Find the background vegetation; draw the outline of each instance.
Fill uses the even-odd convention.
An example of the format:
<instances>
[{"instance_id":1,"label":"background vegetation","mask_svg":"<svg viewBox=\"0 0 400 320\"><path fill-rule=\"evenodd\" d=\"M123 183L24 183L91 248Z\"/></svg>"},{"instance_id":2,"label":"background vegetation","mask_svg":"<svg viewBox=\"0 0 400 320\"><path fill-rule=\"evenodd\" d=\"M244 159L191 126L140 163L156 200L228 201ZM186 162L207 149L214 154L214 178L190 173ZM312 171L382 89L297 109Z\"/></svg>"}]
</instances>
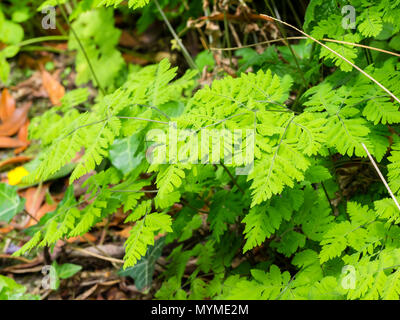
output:
<instances>
[{"instance_id":1,"label":"background vegetation","mask_svg":"<svg viewBox=\"0 0 400 320\"><path fill-rule=\"evenodd\" d=\"M397 198L400 188L400 72L400 0L313 0L309 1L185 0L51 0L45 1L11 0L0 3L0 120L1 174L0 195L0 299L399 299L400 289L400 208ZM147 159L158 145L145 137L151 129L169 130L169 122L177 122L177 128L198 131L203 128L255 130L254 170L246 177L235 173L248 162L229 164L228 159L212 164L193 164L171 161L167 164L150 164Z\"/></svg>"}]
</instances>

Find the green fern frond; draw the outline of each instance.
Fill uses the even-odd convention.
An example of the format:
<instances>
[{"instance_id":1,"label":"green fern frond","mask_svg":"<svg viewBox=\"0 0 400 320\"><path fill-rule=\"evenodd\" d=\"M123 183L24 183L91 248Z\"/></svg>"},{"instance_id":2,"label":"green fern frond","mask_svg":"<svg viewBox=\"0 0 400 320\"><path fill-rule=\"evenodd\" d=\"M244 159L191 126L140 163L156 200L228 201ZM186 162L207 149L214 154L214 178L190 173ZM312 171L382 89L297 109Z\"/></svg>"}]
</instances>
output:
<instances>
[{"instance_id":1,"label":"green fern frond","mask_svg":"<svg viewBox=\"0 0 400 320\"><path fill-rule=\"evenodd\" d=\"M371 252L380 242L384 236L384 232L382 235L382 228L377 227L375 226L380 224L376 221L376 216L373 211L369 210L368 206L363 206L349 201L347 211L350 216L351 221L345 221L331 225L330 229L325 233L321 242L322 248L320 255L321 264L335 257L340 256L345 249L349 246L358 252Z\"/></svg>"},{"instance_id":2,"label":"green fern frond","mask_svg":"<svg viewBox=\"0 0 400 320\"><path fill-rule=\"evenodd\" d=\"M391 155L387 159L391 162L388 166L388 174L389 184L393 192L396 193L400 190L400 143L396 141L396 143L392 145L392 150Z\"/></svg>"},{"instance_id":3,"label":"green fern frond","mask_svg":"<svg viewBox=\"0 0 400 320\"><path fill-rule=\"evenodd\" d=\"M382 299L387 300L398 300L400 296L400 270L397 270L396 272L388 276L386 281L385 286L383 289L382 295Z\"/></svg>"},{"instance_id":4,"label":"green fern frond","mask_svg":"<svg viewBox=\"0 0 400 320\"><path fill-rule=\"evenodd\" d=\"M159 189L159 195L162 196L166 195L172 192L177 188L178 188L182 185L182 181L185 177L185 173L181 165L162 165L162 166L157 176L156 182Z\"/></svg>"},{"instance_id":5,"label":"green fern frond","mask_svg":"<svg viewBox=\"0 0 400 320\"><path fill-rule=\"evenodd\" d=\"M94 169L96 165L99 165L103 159L108 155L108 149L114 140L116 136L118 136L121 125L120 121L117 117L113 117L103 122L94 124L90 131L88 131L84 141L85 151L84 155L78 162L77 166L72 173L70 179L71 184L75 180Z\"/></svg>"},{"instance_id":6,"label":"green fern frond","mask_svg":"<svg viewBox=\"0 0 400 320\"><path fill-rule=\"evenodd\" d=\"M264 204L253 207L245 217L242 222L246 224L244 232L246 243L243 249L243 252L250 250L256 246L260 245L277 230L278 230L281 224L284 220L289 221L294 210L298 210L302 204L303 199L301 191L294 189L296 190L287 190L279 197L275 198Z\"/></svg>"},{"instance_id":7,"label":"green fern frond","mask_svg":"<svg viewBox=\"0 0 400 320\"><path fill-rule=\"evenodd\" d=\"M142 257L146 254L148 246L154 245L154 238L158 232L172 232L171 225L172 225L172 221L170 216L164 213L153 213L147 215L142 219L136 223L132 229L128 238L125 243L125 247L124 268L131 267L135 265L140 259Z\"/></svg>"},{"instance_id":8,"label":"green fern frond","mask_svg":"<svg viewBox=\"0 0 400 320\"><path fill-rule=\"evenodd\" d=\"M297 149L298 147L297 143L290 141L291 142L282 141L281 144L273 148L273 153L264 155L262 159L256 162L253 172L249 175L248 179L252 179L253 182L250 188L252 189L252 207L269 199L274 195L282 192L285 186L293 187L295 181L302 181L304 178L304 173L308 168L310 164L309 160L305 157L301 151Z\"/></svg>"},{"instance_id":9,"label":"green fern frond","mask_svg":"<svg viewBox=\"0 0 400 320\"><path fill-rule=\"evenodd\" d=\"M358 25L358 29L364 37L375 37L379 35L383 28L383 24L382 17L383 16L382 12L380 12L378 7L373 6L369 8L365 8L365 9L359 17L359 19L363 21Z\"/></svg>"},{"instance_id":10,"label":"green fern frond","mask_svg":"<svg viewBox=\"0 0 400 320\"><path fill-rule=\"evenodd\" d=\"M400 222L400 212L398 208L394 202L393 199L389 198L385 198L374 202L374 206L376 211L377 216L383 219L387 220L387 222L397 224Z\"/></svg>"},{"instance_id":11,"label":"green fern frond","mask_svg":"<svg viewBox=\"0 0 400 320\"><path fill-rule=\"evenodd\" d=\"M146 6L149 2L151 0L129 0L128 2L128 6L133 9L141 8L142 7ZM112 6L117 7L124 1L122 0L100 0L98 6L103 6L101 5L108 6Z\"/></svg>"}]
</instances>

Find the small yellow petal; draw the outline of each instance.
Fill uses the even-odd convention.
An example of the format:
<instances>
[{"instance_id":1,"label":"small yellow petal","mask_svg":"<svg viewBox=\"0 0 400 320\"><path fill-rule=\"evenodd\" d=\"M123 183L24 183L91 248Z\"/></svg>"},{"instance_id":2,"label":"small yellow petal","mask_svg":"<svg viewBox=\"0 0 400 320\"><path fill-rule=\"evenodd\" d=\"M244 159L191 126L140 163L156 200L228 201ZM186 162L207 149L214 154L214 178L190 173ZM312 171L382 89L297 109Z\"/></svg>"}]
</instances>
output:
<instances>
[{"instance_id":1,"label":"small yellow petal","mask_svg":"<svg viewBox=\"0 0 400 320\"><path fill-rule=\"evenodd\" d=\"M24 177L30 174L29 173L24 167L20 166L8 172L8 181L9 185L16 185L20 183L23 177Z\"/></svg>"}]
</instances>

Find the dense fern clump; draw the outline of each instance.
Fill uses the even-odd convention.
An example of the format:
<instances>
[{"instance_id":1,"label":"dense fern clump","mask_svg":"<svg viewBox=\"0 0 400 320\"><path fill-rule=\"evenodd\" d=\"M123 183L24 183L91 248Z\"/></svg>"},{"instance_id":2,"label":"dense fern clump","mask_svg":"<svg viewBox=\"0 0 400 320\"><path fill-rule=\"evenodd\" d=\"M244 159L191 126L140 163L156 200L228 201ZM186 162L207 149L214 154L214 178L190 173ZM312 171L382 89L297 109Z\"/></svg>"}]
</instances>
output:
<instances>
[{"instance_id":1,"label":"dense fern clump","mask_svg":"<svg viewBox=\"0 0 400 320\"><path fill-rule=\"evenodd\" d=\"M60 240L85 234L98 223L121 208L132 228L125 244L124 270L132 270L141 289L150 285L154 264L166 245L170 250L162 285L154 296L159 299L400 299L400 211L372 165L366 151L374 158L396 198L400 190L400 106L386 91L332 52L308 40L293 46L295 57L280 46L272 46L259 56L255 51L241 49L241 54L256 57L243 63L237 76L224 76L208 85L199 85L198 69L179 74L167 59L144 67L126 65L117 47L120 31L114 25L113 10L122 0L82 1L72 24L78 34L70 34L69 48L76 51L77 85L92 83L104 87L89 109L82 111L75 107L83 103L89 104L89 91L83 88L67 92L60 105L33 119L29 129L31 139L40 140L41 150L23 184L34 184L46 181L65 168L71 168L70 185L55 211L47 214L30 230L32 237L16 254L21 255L44 246L52 247ZM327 38L348 43L327 42L327 46L361 68L395 96L400 97L400 64L398 58L379 51L372 52L351 44L375 45L386 49L400 30L400 1L380 0L329 1L311 0L303 29L319 41ZM214 132L249 132L235 147L235 156L253 146L252 157L235 157L235 161L226 156L223 145L219 147L221 158L206 157L199 151L187 162L168 153L162 163L148 160L164 150L173 151L172 134L180 130L191 133L178 137L177 150L188 152L184 146L204 145L197 134L201 132L211 139ZM369 192L357 190L343 194L345 180L338 169L344 163L350 165L357 162L370 169ZM351 4L356 10L356 29L343 29L341 6ZM73 182L89 173L81 198L75 198ZM128 0L128 8L141 8L148 4L148 0ZM183 277L188 260L195 261L194 271L188 279ZM94 68L97 80L88 64L86 54ZM149 132L160 132L158 136L149 137ZM182 204L183 209L175 210L176 203ZM164 134L165 142L155 141ZM253 258L259 251L263 259ZM152 272L143 276L145 267ZM305 71L313 63L317 68ZM301 60L297 70L295 58ZM75 35L81 40L84 53ZM305 81L299 80L300 72Z\"/></svg>"}]
</instances>

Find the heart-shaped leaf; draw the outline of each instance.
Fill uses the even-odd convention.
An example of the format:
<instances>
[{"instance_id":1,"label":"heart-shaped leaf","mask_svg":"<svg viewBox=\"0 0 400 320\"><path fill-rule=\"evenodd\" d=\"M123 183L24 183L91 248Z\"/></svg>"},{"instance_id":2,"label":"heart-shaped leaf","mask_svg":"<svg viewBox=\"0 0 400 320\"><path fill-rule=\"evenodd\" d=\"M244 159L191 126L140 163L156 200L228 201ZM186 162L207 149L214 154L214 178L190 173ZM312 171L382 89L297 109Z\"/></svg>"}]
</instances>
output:
<instances>
[{"instance_id":1,"label":"heart-shaped leaf","mask_svg":"<svg viewBox=\"0 0 400 320\"><path fill-rule=\"evenodd\" d=\"M0 182L0 221L4 221L8 222L18 213L24 208L24 200L19 197L17 193L17 188Z\"/></svg>"},{"instance_id":2,"label":"heart-shaped leaf","mask_svg":"<svg viewBox=\"0 0 400 320\"><path fill-rule=\"evenodd\" d=\"M162 237L155 242L154 246L148 247L146 255L143 257L141 259L135 266L119 271L120 276L130 277L134 279L137 289L140 290L150 287L153 277L155 267L155 263L161 255L164 245L165 241L165 237Z\"/></svg>"}]
</instances>

